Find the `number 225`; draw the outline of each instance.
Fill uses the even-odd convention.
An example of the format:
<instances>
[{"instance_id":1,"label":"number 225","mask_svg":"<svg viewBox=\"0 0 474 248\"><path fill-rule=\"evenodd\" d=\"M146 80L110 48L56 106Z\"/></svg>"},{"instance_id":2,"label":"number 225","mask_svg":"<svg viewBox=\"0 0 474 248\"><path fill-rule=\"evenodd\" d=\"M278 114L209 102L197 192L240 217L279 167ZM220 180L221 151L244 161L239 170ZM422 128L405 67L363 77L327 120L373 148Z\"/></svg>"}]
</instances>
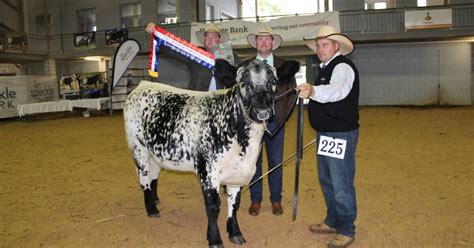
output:
<instances>
[{"instance_id":1,"label":"number 225","mask_svg":"<svg viewBox=\"0 0 474 248\"><path fill-rule=\"evenodd\" d=\"M340 142L338 142L332 141L322 140L321 143L323 146L321 149L322 152L325 152L340 155L342 154L343 149L342 147L344 144Z\"/></svg>"}]
</instances>

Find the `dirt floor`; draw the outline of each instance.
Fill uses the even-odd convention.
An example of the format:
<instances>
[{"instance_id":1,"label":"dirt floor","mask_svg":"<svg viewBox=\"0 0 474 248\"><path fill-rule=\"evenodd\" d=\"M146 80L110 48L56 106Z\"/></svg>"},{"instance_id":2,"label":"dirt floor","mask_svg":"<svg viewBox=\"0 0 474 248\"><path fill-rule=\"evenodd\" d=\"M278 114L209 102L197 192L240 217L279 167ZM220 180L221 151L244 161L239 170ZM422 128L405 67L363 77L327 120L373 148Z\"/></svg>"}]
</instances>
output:
<instances>
[{"instance_id":1,"label":"dirt floor","mask_svg":"<svg viewBox=\"0 0 474 248\"><path fill-rule=\"evenodd\" d=\"M139 186L131 157L126 145L121 113L110 116L100 112L87 119L75 113L58 116L34 116L29 123L22 119L0 121L0 247L207 247L206 232L207 223L202 196L196 175L162 171L159 187L161 217L156 219L147 218L143 203L143 195ZM352 247L474 247L474 154L474 107L437 108L362 107L360 120L361 126L357 157L356 187L359 213L356 222L356 240ZM219 224L225 247L324 247L330 236L315 235L308 231L308 225L321 221L325 214L325 206L317 179L315 156L315 146L310 146L304 153L301 168L298 220L291 222L291 210L294 186L295 161L291 160L284 168L284 215L277 217L272 215L265 181L265 199L261 213L257 218L247 214L249 203L249 191L243 192L239 220L241 229L247 242L244 246L233 245L228 241L225 225L227 207L224 198ZM296 152L296 110L286 127L285 159ZM306 120L304 145L313 140L315 135Z\"/></svg>"}]
</instances>

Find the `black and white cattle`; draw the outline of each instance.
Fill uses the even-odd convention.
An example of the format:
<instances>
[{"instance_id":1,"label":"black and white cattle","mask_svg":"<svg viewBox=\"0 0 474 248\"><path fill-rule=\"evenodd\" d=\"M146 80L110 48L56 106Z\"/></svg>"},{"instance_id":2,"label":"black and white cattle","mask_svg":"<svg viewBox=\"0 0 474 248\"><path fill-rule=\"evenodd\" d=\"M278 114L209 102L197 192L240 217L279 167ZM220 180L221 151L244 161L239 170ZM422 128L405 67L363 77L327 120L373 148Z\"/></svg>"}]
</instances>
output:
<instances>
[{"instance_id":1,"label":"black and white cattle","mask_svg":"<svg viewBox=\"0 0 474 248\"><path fill-rule=\"evenodd\" d=\"M95 89L97 86L100 80L100 74L96 74L90 77L84 76L86 77L80 77L79 80L83 88L88 88L93 85Z\"/></svg>"},{"instance_id":2,"label":"black and white cattle","mask_svg":"<svg viewBox=\"0 0 474 248\"><path fill-rule=\"evenodd\" d=\"M61 77L60 82L62 90L79 90L80 88L79 83L80 75L75 73L72 73L74 74L63 76Z\"/></svg>"},{"instance_id":3,"label":"black and white cattle","mask_svg":"<svg viewBox=\"0 0 474 248\"><path fill-rule=\"evenodd\" d=\"M92 43L95 42L95 32L83 32L85 33L76 34L74 38L75 38L75 47L88 46Z\"/></svg>"},{"instance_id":4,"label":"black and white cattle","mask_svg":"<svg viewBox=\"0 0 474 248\"><path fill-rule=\"evenodd\" d=\"M6 39L6 45L7 49L10 49L23 50L27 47L28 43L28 41L27 36L23 35L24 36L8 36Z\"/></svg>"},{"instance_id":5,"label":"black and white cattle","mask_svg":"<svg viewBox=\"0 0 474 248\"><path fill-rule=\"evenodd\" d=\"M256 163L260 150L261 140L266 128L266 122L274 115L274 95L277 79L277 71L273 67L261 62L253 62L244 67L239 68L232 80L237 83L230 89L211 92L202 92L180 89L162 84L143 81L129 94L124 107L124 116L127 141L135 162L140 184L144 193L145 208L149 217L159 217L159 212L156 206L157 199L157 179L162 168L173 170L195 172L199 177L208 218L207 239L210 247L222 247L222 241L217 224L220 207L219 187L225 185L228 205L227 222L227 231L231 242L238 244L245 243L237 221L236 213L240 205L240 191L242 186L249 184L256 170Z\"/></svg>"},{"instance_id":6,"label":"black and white cattle","mask_svg":"<svg viewBox=\"0 0 474 248\"><path fill-rule=\"evenodd\" d=\"M119 29L121 30L111 30L107 32L106 33L106 45L109 46L113 44L118 44L128 38L128 30L124 29Z\"/></svg>"}]
</instances>

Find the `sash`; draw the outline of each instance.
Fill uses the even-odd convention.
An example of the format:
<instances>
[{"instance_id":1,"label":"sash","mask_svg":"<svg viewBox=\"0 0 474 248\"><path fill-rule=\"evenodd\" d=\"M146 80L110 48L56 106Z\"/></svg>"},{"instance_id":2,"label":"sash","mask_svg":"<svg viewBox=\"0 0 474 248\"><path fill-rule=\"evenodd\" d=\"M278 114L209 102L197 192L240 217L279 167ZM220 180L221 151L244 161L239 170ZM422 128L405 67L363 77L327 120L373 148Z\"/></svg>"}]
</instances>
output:
<instances>
[{"instance_id":1,"label":"sash","mask_svg":"<svg viewBox=\"0 0 474 248\"><path fill-rule=\"evenodd\" d=\"M160 46L164 46L193 61L211 70L214 66L214 61L215 59L213 54L208 52L185 40L156 25L153 33L151 37L151 43L149 59L149 75L153 77L158 77L158 66L159 62L158 57L158 53Z\"/></svg>"}]
</instances>

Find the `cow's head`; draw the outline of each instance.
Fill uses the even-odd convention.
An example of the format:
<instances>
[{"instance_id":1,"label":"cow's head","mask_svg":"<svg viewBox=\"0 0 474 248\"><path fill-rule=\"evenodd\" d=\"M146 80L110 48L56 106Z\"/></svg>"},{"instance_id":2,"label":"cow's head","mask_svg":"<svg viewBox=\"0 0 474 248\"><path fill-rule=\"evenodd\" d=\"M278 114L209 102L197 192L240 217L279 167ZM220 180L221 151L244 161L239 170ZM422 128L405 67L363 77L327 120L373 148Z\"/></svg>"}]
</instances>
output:
<instances>
[{"instance_id":1,"label":"cow's head","mask_svg":"<svg viewBox=\"0 0 474 248\"><path fill-rule=\"evenodd\" d=\"M263 122L268 120L274 116L274 98L277 81L277 74L275 68L267 64L257 60L256 60L244 66L239 68L237 72L236 80L239 84L240 92L242 99L242 104L246 110L248 117L254 121L259 122Z\"/></svg>"},{"instance_id":2,"label":"cow's head","mask_svg":"<svg viewBox=\"0 0 474 248\"><path fill-rule=\"evenodd\" d=\"M297 61L285 61L281 66L276 69L268 64L256 60L239 68L238 70L223 59L216 59L215 64L215 69L214 73L217 81L227 89L235 85L233 84L240 83L236 87L239 91L242 100L241 102L249 118L257 122L263 122L268 120L274 116L274 104L277 81L281 83L290 82L299 69L300 65Z\"/></svg>"}]
</instances>

